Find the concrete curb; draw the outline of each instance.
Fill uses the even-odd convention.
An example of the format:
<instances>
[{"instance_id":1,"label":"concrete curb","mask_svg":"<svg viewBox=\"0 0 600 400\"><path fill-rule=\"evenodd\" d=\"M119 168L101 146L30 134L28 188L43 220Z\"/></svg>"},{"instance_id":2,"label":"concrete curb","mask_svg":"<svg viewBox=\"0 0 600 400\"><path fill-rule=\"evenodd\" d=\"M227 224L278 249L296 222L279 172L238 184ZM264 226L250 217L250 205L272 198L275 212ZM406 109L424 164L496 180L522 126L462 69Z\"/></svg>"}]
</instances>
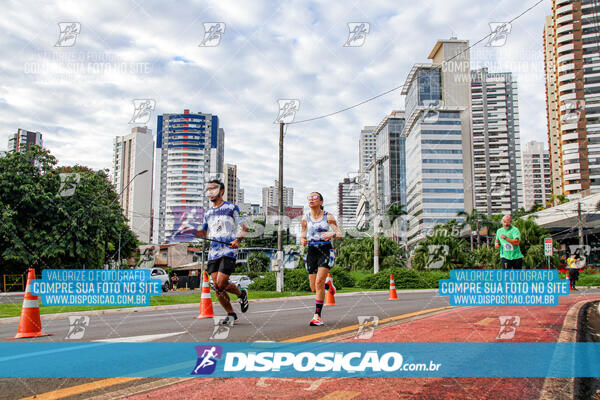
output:
<instances>
[{"instance_id":1,"label":"concrete curb","mask_svg":"<svg viewBox=\"0 0 600 400\"><path fill-rule=\"evenodd\" d=\"M570 400L574 398L574 388L575 378L571 377L565 378L546 378L539 397L540 400ZM598 299L590 299L581 301L576 303L568 310L557 342L576 342L577 338L579 314L582 307L588 303L598 301Z\"/></svg>"},{"instance_id":2,"label":"concrete curb","mask_svg":"<svg viewBox=\"0 0 600 400\"><path fill-rule=\"evenodd\" d=\"M199 308L199 302L197 303L190 303L166 305L141 307L117 308L98 310L82 311L48 314L41 315L41 320L45 321L63 319L73 316L87 315L90 316L99 315L122 314L169 310L175 310L191 308ZM306 295L302 296L278 297L273 298L255 299L249 300L250 303L264 303L286 301L294 301L310 299L314 298L314 295ZM359 295L387 295L388 291L366 291L362 292L353 292L336 294L336 296L345 297ZM398 291L400 296L404 293L423 293L437 291L437 289L411 289L407 290ZM0 325L5 325L14 324L19 322L20 317L8 317L6 318L0 318ZM212 304L218 304L216 301Z\"/></svg>"}]
</instances>

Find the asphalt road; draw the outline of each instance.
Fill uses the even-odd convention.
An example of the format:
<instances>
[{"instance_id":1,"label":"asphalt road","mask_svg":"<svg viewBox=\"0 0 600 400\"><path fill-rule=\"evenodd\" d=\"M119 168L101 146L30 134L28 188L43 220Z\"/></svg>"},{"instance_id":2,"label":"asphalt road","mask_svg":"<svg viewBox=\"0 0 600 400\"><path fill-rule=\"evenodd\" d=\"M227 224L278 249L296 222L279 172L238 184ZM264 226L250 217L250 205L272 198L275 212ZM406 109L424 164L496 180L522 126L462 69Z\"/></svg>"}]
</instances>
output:
<instances>
[{"instance_id":1,"label":"asphalt road","mask_svg":"<svg viewBox=\"0 0 600 400\"><path fill-rule=\"evenodd\" d=\"M445 306L449 305L447 297L439 297L435 292L417 293L399 293L400 301L388 301L388 292L381 292L376 294L356 294L349 296L336 296L336 306L325 306L323 313L324 327L310 327L308 323L314 313L314 298L309 298L264 302L250 302L250 307L247 313L243 314L239 311L239 307L234 301L234 306L239 318L236 324L230 329L226 338L220 339L212 338L215 327L213 319L194 319L198 314L198 308L185 308L173 310L149 311L119 314L91 315L81 341L96 341L100 340L123 341L163 341L202 342L210 340L229 341L278 341L357 324L359 316L378 316L380 320L385 318L416 311ZM37 342L50 341L54 342L75 340L66 338L69 331L69 318L43 321L43 331L53 335L31 339L23 339ZM7 325L0 325L0 337L3 340L16 334L18 323ZM223 309L214 302L215 315L226 316Z\"/></svg>"},{"instance_id":2,"label":"asphalt road","mask_svg":"<svg viewBox=\"0 0 600 400\"><path fill-rule=\"evenodd\" d=\"M448 306L448 297L439 297L435 291L420 293L409 293L398 291L400 301L388 301L388 292L382 292L367 295L358 293L347 296L336 296L336 306L326 306L323 311L324 327L310 327L309 322L314 312L314 298L307 298L262 302L250 302L250 308L246 314L239 313L239 306L234 303L234 308L238 312L239 320L232 328L219 331L220 339L211 338L215 330L214 319L194 319L198 314L198 309L194 308L133 313L90 316L89 323L81 340L65 339L69 331L69 321L68 317L55 320L43 321L43 331L53 335L31 339L19 339L35 342L76 342L112 341L123 342L130 341L155 342L260 341L282 341L320 332L327 332L358 324L358 316L377 316L380 320L412 312ZM0 399L16 399L93 381L95 379L69 378L59 378L7 379L1 378L0 383ZM0 326L0 340L4 341L16 334L18 323ZM215 314L224 316L225 312L219 305L214 304ZM136 384L151 383L153 378L136 381ZM70 396L69 398L87 398L89 394Z\"/></svg>"}]
</instances>

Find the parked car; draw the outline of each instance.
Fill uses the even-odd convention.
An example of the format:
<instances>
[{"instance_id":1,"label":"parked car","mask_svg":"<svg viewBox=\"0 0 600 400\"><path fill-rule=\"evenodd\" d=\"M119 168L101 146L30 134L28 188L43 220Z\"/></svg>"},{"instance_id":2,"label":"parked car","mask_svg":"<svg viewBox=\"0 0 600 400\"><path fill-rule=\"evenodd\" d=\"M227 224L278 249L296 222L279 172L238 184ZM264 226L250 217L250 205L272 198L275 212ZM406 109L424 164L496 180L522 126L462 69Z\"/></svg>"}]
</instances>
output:
<instances>
[{"instance_id":1,"label":"parked car","mask_svg":"<svg viewBox=\"0 0 600 400\"><path fill-rule=\"evenodd\" d=\"M236 284L239 289L247 289L249 285L254 282L247 276L245 275L231 275L229 279L229 280L235 284Z\"/></svg>"},{"instance_id":2,"label":"parked car","mask_svg":"<svg viewBox=\"0 0 600 400\"><path fill-rule=\"evenodd\" d=\"M154 267L150 269L151 271L150 276L151 274L151 279L159 279L161 282L162 291L167 292L171 289L171 284L170 279L167 273L164 269L156 267Z\"/></svg>"}]
</instances>

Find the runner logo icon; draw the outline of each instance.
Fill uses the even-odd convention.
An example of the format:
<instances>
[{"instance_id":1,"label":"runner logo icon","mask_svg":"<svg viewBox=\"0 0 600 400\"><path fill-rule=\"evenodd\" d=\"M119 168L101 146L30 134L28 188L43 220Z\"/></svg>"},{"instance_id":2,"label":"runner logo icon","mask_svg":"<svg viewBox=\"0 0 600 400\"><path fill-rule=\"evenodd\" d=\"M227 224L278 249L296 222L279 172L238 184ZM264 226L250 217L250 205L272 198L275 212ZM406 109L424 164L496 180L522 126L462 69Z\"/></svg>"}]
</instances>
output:
<instances>
[{"instance_id":1,"label":"runner logo icon","mask_svg":"<svg viewBox=\"0 0 600 400\"><path fill-rule=\"evenodd\" d=\"M213 346L195 346L198 357L196 366L190 375L207 375L212 374L215 370L217 362L217 359L221 359L222 354L222 350L221 346Z\"/></svg>"}]
</instances>

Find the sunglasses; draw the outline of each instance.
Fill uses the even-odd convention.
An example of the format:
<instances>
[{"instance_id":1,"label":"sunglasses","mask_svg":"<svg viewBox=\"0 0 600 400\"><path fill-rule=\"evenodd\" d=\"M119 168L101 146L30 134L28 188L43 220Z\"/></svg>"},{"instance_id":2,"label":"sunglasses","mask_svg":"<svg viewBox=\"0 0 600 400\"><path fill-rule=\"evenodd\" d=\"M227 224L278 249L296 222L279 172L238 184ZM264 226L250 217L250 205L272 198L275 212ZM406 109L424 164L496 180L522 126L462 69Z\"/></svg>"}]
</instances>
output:
<instances>
[{"instance_id":1,"label":"sunglasses","mask_svg":"<svg viewBox=\"0 0 600 400\"><path fill-rule=\"evenodd\" d=\"M311 200L318 200L319 198L319 196L318 195L314 195L313 196L309 196L306 198L310 201Z\"/></svg>"}]
</instances>

